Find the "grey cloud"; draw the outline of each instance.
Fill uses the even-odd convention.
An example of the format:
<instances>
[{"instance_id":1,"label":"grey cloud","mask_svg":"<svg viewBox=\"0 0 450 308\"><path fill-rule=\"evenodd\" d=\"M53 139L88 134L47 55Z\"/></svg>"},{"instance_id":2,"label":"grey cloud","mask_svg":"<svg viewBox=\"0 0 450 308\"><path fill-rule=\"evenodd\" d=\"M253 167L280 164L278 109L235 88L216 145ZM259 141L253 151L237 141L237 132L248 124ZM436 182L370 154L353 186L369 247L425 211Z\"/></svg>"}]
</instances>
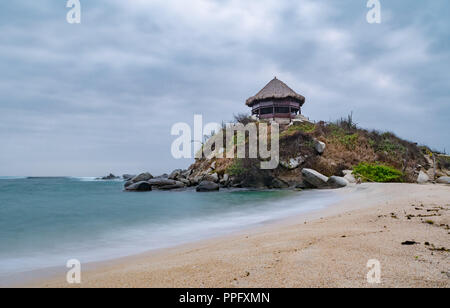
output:
<instances>
[{"instance_id":1,"label":"grey cloud","mask_svg":"<svg viewBox=\"0 0 450 308\"><path fill-rule=\"evenodd\" d=\"M174 161L170 155L170 125L180 121L192 123L194 113L203 113L206 122L228 120L236 113L248 111L243 102L276 75L307 98L304 113L316 120L332 120L354 111L357 122L364 127L382 130L393 130L401 136L440 149L450 149L448 134L450 130L449 81L449 22L444 12L450 5L443 0L424 3L405 1L382 1L383 22L379 25L369 25L365 20L365 1L278 1L274 0L230 1L195 0L188 2L179 0L163 1L82 1L82 24L70 25L65 22L66 7L53 1L21 1L5 3L0 13L0 120L0 175L99 175L112 171L118 173L148 170L154 173L168 172L171 168L188 166L189 160Z\"/></svg>"}]
</instances>

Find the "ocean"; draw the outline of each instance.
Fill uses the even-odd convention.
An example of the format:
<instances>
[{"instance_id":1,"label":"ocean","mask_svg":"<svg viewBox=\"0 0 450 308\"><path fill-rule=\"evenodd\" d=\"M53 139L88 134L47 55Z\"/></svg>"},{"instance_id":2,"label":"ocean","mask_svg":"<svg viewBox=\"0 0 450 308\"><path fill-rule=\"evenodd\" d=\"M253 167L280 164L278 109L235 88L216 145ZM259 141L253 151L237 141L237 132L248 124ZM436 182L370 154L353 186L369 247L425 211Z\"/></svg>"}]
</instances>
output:
<instances>
[{"instance_id":1,"label":"ocean","mask_svg":"<svg viewBox=\"0 0 450 308\"><path fill-rule=\"evenodd\" d=\"M58 177L36 178L0 177L0 285L6 285L16 277L23 277L38 270L57 267L64 268L68 259L78 259L82 264L90 262L108 260L226 234L294 215L324 208L337 200L337 194L331 191L309 191L301 192L284 190L262 191L238 190L225 190L209 193L198 193L194 190L178 191L155 191L143 193L123 192L123 181L99 181L92 178Z\"/></svg>"}]
</instances>

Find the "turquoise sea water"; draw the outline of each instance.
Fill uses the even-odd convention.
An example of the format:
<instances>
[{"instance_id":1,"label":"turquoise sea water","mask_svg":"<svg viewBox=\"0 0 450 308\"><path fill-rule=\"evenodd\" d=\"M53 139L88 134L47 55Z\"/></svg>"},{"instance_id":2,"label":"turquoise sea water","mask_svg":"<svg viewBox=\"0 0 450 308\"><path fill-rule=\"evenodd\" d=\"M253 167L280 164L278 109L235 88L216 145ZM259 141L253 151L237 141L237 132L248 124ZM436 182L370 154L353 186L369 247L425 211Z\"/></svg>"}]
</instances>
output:
<instances>
[{"instance_id":1,"label":"turquoise sea water","mask_svg":"<svg viewBox=\"0 0 450 308\"><path fill-rule=\"evenodd\" d=\"M295 192L291 191L234 191L224 190L214 193L197 193L192 190L173 192L154 191L146 193L131 193L122 191L122 181L96 181L91 178L0 178L0 283L6 284L10 278L17 274L52 267L65 266L67 260L75 258L83 263L111 259L224 234L255 225L324 207L336 200L336 195L328 191Z\"/></svg>"}]
</instances>

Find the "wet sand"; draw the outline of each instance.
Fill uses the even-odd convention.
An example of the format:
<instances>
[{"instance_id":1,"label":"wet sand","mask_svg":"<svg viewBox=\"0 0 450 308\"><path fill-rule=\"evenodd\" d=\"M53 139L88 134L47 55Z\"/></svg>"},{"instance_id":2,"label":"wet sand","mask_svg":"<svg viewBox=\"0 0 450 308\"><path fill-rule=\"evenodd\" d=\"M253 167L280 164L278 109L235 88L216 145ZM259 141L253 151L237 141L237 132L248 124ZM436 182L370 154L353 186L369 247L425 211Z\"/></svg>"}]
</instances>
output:
<instances>
[{"instance_id":1,"label":"wet sand","mask_svg":"<svg viewBox=\"0 0 450 308\"><path fill-rule=\"evenodd\" d=\"M111 261L88 265L82 272L82 284L75 287L446 287L450 287L450 229L450 186L440 185L392 184L363 184L341 189L343 200L324 210L280 221L227 236ZM366 277L368 272L367 263L369 259L378 259L381 265L381 284L368 284ZM67 284L64 275L38 282L27 287L74 287ZM401 245L407 241L417 242L412 245Z\"/></svg>"}]
</instances>

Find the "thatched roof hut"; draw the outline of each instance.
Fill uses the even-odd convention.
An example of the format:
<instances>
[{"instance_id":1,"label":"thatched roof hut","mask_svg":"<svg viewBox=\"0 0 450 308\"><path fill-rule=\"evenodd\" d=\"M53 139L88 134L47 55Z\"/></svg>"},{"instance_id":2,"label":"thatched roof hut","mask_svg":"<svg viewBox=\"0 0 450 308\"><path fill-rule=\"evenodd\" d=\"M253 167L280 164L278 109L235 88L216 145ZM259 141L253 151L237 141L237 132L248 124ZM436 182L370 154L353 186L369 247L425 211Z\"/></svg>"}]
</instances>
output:
<instances>
[{"instance_id":1,"label":"thatched roof hut","mask_svg":"<svg viewBox=\"0 0 450 308\"><path fill-rule=\"evenodd\" d=\"M297 93L288 86L283 82L275 77L274 79L270 81L267 85L254 96L247 99L246 104L251 107L255 102L264 100L277 99L282 99L291 98L299 101L303 105L305 101L305 97Z\"/></svg>"},{"instance_id":2,"label":"thatched roof hut","mask_svg":"<svg viewBox=\"0 0 450 308\"><path fill-rule=\"evenodd\" d=\"M301 108L305 101L305 97L297 93L283 82L275 77L260 91L256 95L251 97L246 100L246 105L252 108L252 114L261 119L272 119L280 122L289 122L299 114L301 114Z\"/></svg>"}]
</instances>

